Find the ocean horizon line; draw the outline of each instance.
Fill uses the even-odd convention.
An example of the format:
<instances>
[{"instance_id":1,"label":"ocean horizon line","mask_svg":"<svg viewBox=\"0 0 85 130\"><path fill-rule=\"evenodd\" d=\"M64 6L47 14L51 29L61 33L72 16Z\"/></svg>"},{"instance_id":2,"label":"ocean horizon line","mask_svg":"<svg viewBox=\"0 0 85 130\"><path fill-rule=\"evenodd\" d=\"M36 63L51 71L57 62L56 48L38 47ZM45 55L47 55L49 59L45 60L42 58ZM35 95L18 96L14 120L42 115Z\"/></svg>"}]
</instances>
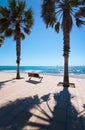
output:
<instances>
[{"instance_id":1,"label":"ocean horizon line","mask_svg":"<svg viewBox=\"0 0 85 130\"><path fill-rule=\"evenodd\" d=\"M20 65L20 67L24 67L22 66L26 67L33 66L43 66L44 68L44 66L48 67L49 66L54 67L59 66L64 67L64 65ZM84 66L85 68L85 65L70 65L67 67L79 66ZM3 66L16 66L17 68L17 65L0 65L0 67Z\"/></svg>"},{"instance_id":2,"label":"ocean horizon line","mask_svg":"<svg viewBox=\"0 0 85 130\"><path fill-rule=\"evenodd\" d=\"M64 66L60 66L56 65L58 66L20 66L20 71L23 72L34 72L43 73L47 73L50 74L48 73L53 74L63 74L64 72ZM74 75L85 75L85 66L69 66L69 74ZM13 66L9 65L11 66L0 66L0 71L13 72L15 72L17 70L17 66L13 65L15 66Z\"/></svg>"}]
</instances>

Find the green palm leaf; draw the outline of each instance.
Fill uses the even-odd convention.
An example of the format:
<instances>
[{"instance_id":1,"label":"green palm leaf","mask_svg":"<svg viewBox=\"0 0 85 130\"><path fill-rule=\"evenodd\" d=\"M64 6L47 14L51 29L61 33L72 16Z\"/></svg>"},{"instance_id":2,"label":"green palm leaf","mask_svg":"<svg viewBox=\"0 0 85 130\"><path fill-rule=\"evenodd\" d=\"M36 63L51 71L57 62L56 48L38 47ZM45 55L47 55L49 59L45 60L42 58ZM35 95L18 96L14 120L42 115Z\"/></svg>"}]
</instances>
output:
<instances>
[{"instance_id":1,"label":"green palm leaf","mask_svg":"<svg viewBox=\"0 0 85 130\"><path fill-rule=\"evenodd\" d=\"M79 19L80 18L76 18L76 25L79 27L81 27L82 24L85 24L85 22L84 21Z\"/></svg>"},{"instance_id":2,"label":"green palm leaf","mask_svg":"<svg viewBox=\"0 0 85 130\"><path fill-rule=\"evenodd\" d=\"M8 7L4 7L0 6L0 10L1 16L3 16L7 18L9 17L9 12L7 8Z\"/></svg>"},{"instance_id":3,"label":"green palm leaf","mask_svg":"<svg viewBox=\"0 0 85 130\"><path fill-rule=\"evenodd\" d=\"M56 21L56 15L55 10L56 6L55 5L55 1L51 0L44 0L42 7L42 15L43 19L46 24L47 28L49 26L53 27Z\"/></svg>"},{"instance_id":4,"label":"green palm leaf","mask_svg":"<svg viewBox=\"0 0 85 130\"><path fill-rule=\"evenodd\" d=\"M85 7L81 7L79 11L74 15L77 17L85 17Z\"/></svg>"},{"instance_id":5,"label":"green palm leaf","mask_svg":"<svg viewBox=\"0 0 85 130\"><path fill-rule=\"evenodd\" d=\"M29 28L23 28L25 33L28 34L30 34L30 32Z\"/></svg>"},{"instance_id":6,"label":"green palm leaf","mask_svg":"<svg viewBox=\"0 0 85 130\"><path fill-rule=\"evenodd\" d=\"M57 24L55 26L55 30L58 34L59 33L60 23L58 21Z\"/></svg>"},{"instance_id":7,"label":"green palm leaf","mask_svg":"<svg viewBox=\"0 0 85 130\"><path fill-rule=\"evenodd\" d=\"M24 11L26 4L24 0L22 1L18 0L19 9L21 12Z\"/></svg>"},{"instance_id":8,"label":"green palm leaf","mask_svg":"<svg viewBox=\"0 0 85 130\"><path fill-rule=\"evenodd\" d=\"M25 39L25 35L22 33L20 33L20 36L23 41Z\"/></svg>"},{"instance_id":9,"label":"green palm leaf","mask_svg":"<svg viewBox=\"0 0 85 130\"><path fill-rule=\"evenodd\" d=\"M9 37L12 36L12 29L8 28L5 32L5 37Z\"/></svg>"},{"instance_id":10,"label":"green palm leaf","mask_svg":"<svg viewBox=\"0 0 85 130\"><path fill-rule=\"evenodd\" d=\"M13 10L15 9L17 5L16 0L9 0L9 7L12 11Z\"/></svg>"},{"instance_id":11,"label":"green palm leaf","mask_svg":"<svg viewBox=\"0 0 85 130\"><path fill-rule=\"evenodd\" d=\"M28 28L31 28L34 22L32 9L31 8L29 9L25 12L25 16L26 18L24 20L25 23Z\"/></svg>"}]
</instances>

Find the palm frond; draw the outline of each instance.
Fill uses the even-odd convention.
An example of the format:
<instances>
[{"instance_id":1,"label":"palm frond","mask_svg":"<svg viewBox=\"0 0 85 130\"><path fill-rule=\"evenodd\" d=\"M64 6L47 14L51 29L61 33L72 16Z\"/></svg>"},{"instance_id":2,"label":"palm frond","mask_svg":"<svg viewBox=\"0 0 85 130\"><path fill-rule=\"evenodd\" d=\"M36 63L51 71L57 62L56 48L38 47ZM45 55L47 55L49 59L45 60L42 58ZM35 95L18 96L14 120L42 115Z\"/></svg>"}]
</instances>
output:
<instances>
[{"instance_id":1,"label":"palm frond","mask_svg":"<svg viewBox=\"0 0 85 130\"><path fill-rule=\"evenodd\" d=\"M75 14L75 17L85 17L85 7L81 7L79 11Z\"/></svg>"},{"instance_id":2,"label":"palm frond","mask_svg":"<svg viewBox=\"0 0 85 130\"><path fill-rule=\"evenodd\" d=\"M31 19L33 14L31 7L30 10L29 8L26 12L25 10L25 15L27 19Z\"/></svg>"},{"instance_id":3,"label":"palm frond","mask_svg":"<svg viewBox=\"0 0 85 130\"><path fill-rule=\"evenodd\" d=\"M26 7L26 2L24 0L22 1L18 0L19 11L22 11L20 12L24 11L25 5Z\"/></svg>"},{"instance_id":4,"label":"palm frond","mask_svg":"<svg viewBox=\"0 0 85 130\"><path fill-rule=\"evenodd\" d=\"M4 40L5 39L3 35L0 35L0 39Z\"/></svg>"},{"instance_id":5,"label":"palm frond","mask_svg":"<svg viewBox=\"0 0 85 130\"><path fill-rule=\"evenodd\" d=\"M0 21L0 29L1 27L3 32L4 31L9 27L10 23L11 22L7 20L9 19L3 18L1 18Z\"/></svg>"},{"instance_id":6,"label":"palm frond","mask_svg":"<svg viewBox=\"0 0 85 130\"><path fill-rule=\"evenodd\" d=\"M33 12L31 8L29 9L25 12L25 17L24 21L26 25L27 26L29 27L27 28L31 28L33 25L34 21L33 16Z\"/></svg>"},{"instance_id":7,"label":"palm frond","mask_svg":"<svg viewBox=\"0 0 85 130\"><path fill-rule=\"evenodd\" d=\"M79 0L78 3L79 1L80 5L85 5L85 0Z\"/></svg>"},{"instance_id":8,"label":"palm frond","mask_svg":"<svg viewBox=\"0 0 85 130\"><path fill-rule=\"evenodd\" d=\"M5 32L5 37L9 37L12 36L12 29L8 28Z\"/></svg>"},{"instance_id":9,"label":"palm frond","mask_svg":"<svg viewBox=\"0 0 85 130\"><path fill-rule=\"evenodd\" d=\"M81 6L85 4L85 0L69 0L69 4L70 2L71 6L76 7Z\"/></svg>"},{"instance_id":10,"label":"palm frond","mask_svg":"<svg viewBox=\"0 0 85 130\"><path fill-rule=\"evenodd\" d=\"M16 0L8 0L9 4L9 8L12 10L16 8L17 4L16 5Z\"/></svg>"},{"instance_id":11,"label":"palm frond","mask_svg":"<svg viewBox=\"0 0 85 130\"><path fill-rule=\"evenodd\" d=\"M4 32L1 26L0 29L0 34Z\"/></svg>"},{"instance_id":12,"label":"palm frond","mask_svg":"<svg viewBox=\"0 0 85 130\"><path fill-rule=\"evenodd\" d=\"M56 7L55 5L55 1L51 0L44 0L42 6L42 16L40 17L43 17L44 22L45 22L47 27L50 26L52 26L53 28L53 26L56 21L56 15L55 11Z\"/></svg>"},{"instance_id":13,"label":"palm frond","mask_svg":"<svg viewBox=\"0 0 85 130\"><path fill-rule=\"evenodd\" d=\"M78 0L69 0L69 2L71 5L72 6L77 6L78 4Z\"/></svg>"},{"instance_id":14,"label":"palm frond","mask_svg":"<svg viewBox=\"0 0 85 130\"><path fill-rule=\"evenodd\" d=\"M59 33L60 23L58 21L57 24L55 26L55 30L58 34Z\"/></svg>"},{"instance_id":15,"label":"palm frond","mask_svg":"<svg viewBox=\"0 0 85 130\"><path fill-rule=\"evenodd\" d=\"M23 41L25 39L25 35L22 33L20 33L20 36Z\"/></svg>"},{"instance_id":16,"label":"palm frond","mask_svg":"<svg viewBox=\"0 0 85 130\"><path fill-rule=\"evenodd\" d=\"M85 21L81 20L78 18L76 18L76 25L79 27L81 27L81 25L85 24Z\"/></svg>"},{"instance_id":17,"label":"palm frond","mask_svg":"<svg viewBox=\"0 0 85 130\"><path fill-rule=\"evenodd\" d=\"M0 12L1 18L2 16L8 18L9 16L9 10L5 7L0 6Z\"/></svg>"},{"instance_id":18,"label":"palm frond","mask_svg":"<svg viewBox=\"0 0 85 130\"><path fill-rule=\"evenodd\" d=\"M30 34L30 32L29 28L25 27L27 28L23 28L25 33L28 34Z\"/></svg>"}]
</instances>

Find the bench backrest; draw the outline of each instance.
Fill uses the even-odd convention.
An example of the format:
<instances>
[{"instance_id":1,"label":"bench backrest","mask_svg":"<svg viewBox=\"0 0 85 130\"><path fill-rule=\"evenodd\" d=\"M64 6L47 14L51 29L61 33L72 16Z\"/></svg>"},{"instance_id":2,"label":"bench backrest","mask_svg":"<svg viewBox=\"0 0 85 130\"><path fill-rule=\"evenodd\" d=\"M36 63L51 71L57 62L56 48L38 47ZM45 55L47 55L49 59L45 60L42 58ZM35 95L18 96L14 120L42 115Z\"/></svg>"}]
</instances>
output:
<instances>
[{"instance_id":1,"label":"bench backrest","mask_svg":"<svg viewBox=\"0 0 85 130\"><path fill-rule=\"evenodd\" d=\"M37 73L28 73L28 76L31 77L39 77L39 74Z\"/></svg>"}]
</instances>

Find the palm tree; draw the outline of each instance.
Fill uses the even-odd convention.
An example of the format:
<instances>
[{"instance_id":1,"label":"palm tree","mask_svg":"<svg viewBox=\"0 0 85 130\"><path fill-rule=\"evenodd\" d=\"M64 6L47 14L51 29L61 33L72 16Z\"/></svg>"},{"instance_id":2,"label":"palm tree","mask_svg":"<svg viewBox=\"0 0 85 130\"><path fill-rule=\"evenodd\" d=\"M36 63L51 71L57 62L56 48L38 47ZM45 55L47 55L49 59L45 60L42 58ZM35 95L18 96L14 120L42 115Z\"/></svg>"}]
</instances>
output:
<instances>
[{"instance_id":1,"label":"palm tree","mask_svg":"<svg viewBox=\"0 0 85 130\"><path fill-rule=\"evenodd\" d=\"M17 57L16 61L17 65L17 74L16 78L19 79L20 79L20 61L21 45L21 39L23 40L25 37L25 33L29 35L32 27L33 25L34 20L33 19L33 13L31 8L26 10L25 11L26 7L26 3L25 0L10 0L8 1L8 5L9 6L5 7L0 6L0 33L4 34L5 37L8 37L13 36L13 37L16 42L16 53Z\"/></svg>"},{"instance_id":2,"label":"palm tree","mask_svg":"<svg viewBox=\"0 0 85 130\"><path fill-rule=\"evenodd\" d=\"M76 25L79 27L82 24L84 24L84 21L79 19L75 14L80 10L81 10L81 6L83 10L85 8L85 4L84 0L79 0L81 1L77 0L43 0L42 7L42 16L47 28L50 27L54 28L57 33L59 32L60 28L60 26L63 32L63 45L64 45L63 49L64 53L63 51L64 61L64 73L63 86L64 86L68 87L69 85L69 80L68 65L68 61L70 49L70 34L73 24L73 19L74 17L76 21Z\"/></svg>"}]
</instances>

